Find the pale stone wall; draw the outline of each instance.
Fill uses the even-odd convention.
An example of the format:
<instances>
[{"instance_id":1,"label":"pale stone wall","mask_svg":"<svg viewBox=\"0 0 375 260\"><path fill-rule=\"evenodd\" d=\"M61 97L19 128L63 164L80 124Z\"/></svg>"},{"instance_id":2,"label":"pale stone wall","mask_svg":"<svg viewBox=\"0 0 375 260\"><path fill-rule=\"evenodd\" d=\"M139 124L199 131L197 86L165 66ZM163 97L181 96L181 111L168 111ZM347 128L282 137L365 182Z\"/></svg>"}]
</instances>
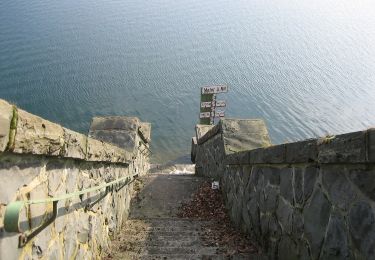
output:
<instances>
[{"instance_id":1,"label":"pale stone wall","mask_svg":"<svg viewBox=\"0 0 375 260\"><path fill-rule=\"evenodd\" d=\"M232 221L236 226L252 236L272 259L374 259L375 253L375 128L370 130L335 136L244 151L236 153L219 155L223 150L225 134L221 136L220 131L199 145L196 160L197 169L200 174L219 180Z\"/></svg>"},{"instance_id":2,"label":"pale stone wall","mask_svg":"<svg viewBox=\"0 0 375 260\"><path fill-rule=\"evenodd\" d=\"M133 181L119 190L114 189L105 196L103 192L92 192L66 200L58 201L58 214L56 220L45 228L23 247L18 249L19 233L7 233L3 227L3 219L6 206L9 202L20 200L33 200L54 197L92 187L121 178L129 176L146 174L149 168L148 155L144 152L149 145L150 137L150 128L148 124L137 121L139 126L134 126L134 136L138 141L140 128L144 131L142 137L145 141L137 143L132 150L126 150L114 145L75 132L43 119L13 106L0 99L0 259L99 259L108 247L112 236L119 230L123 220L127 218L131 198L133 191ZM38 226L51 215L52 203L47 203L28 206L22 211L20 225L23 230L28 230Z\"/></svg>"}]
</instances>

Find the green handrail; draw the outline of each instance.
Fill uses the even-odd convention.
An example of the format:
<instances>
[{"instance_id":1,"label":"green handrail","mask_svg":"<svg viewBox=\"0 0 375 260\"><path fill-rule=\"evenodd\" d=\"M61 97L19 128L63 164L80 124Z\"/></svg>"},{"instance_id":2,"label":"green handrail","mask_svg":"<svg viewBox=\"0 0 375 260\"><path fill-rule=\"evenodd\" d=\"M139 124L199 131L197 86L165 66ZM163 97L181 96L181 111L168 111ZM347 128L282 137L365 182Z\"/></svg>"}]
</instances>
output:
<instances>
[{"instance_id":1,"label":"green handrail","mask_svg":"<svg viewBox=\"0 0 375 260\"><path fill-rule=\"evenodd\" d=\"M105 188L106 190L105 196L109 191L112 191L116 184L120 184L120 188L115 190L118 191L123 187L129 183L137 174L133 174L133 175L125 177L106 183L93 187L71 193L68 193L61 196L43 199L34 200L18 201L10 202L6 207L4 218L4 227L5 231L9 232L13 232L24 233L20 238L19 245L21 247L29 240L35 235L35 231L40 231L47 225L53 222L57 215L57 202L62 200L66 200L75 197L91 192L97 191ZM21 211L26 205L39 204L50 203L53 202L53 214L51 218L47 220L39 226L31 230L24 232L20 230L19 223L19 219ZM121 184L121 182L125 182Z\"/></svg>"}]
</instances>

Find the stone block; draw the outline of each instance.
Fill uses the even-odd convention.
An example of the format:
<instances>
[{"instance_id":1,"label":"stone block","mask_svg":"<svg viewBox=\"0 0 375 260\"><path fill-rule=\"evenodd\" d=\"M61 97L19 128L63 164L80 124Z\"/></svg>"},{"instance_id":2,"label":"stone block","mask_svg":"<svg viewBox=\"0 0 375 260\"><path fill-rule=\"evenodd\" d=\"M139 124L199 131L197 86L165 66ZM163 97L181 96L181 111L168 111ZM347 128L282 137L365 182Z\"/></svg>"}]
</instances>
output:
<instances>
[{"instance_id":1,"label":"stone block","mask_svg":"<svg viewBox=\"0 0 375 260\"><path fill-rule=\"evenodd\" d=\"M302 204L303 202L303 169L299 168L294 168L294 177L293 179L294 183L293 183L294 199L295 203Z\"/></svg>"},{"instance_id":2,"label":"stone block","mask_svg":"<svg viewBox=\"0 0 375 260\"><path fill-rule=\"evenodd\" d=\"M289 163L298 163L313 162L317 161L317 140L315 139L309 139L311 140L306 140L298 142L285 144L286 148L286 162Z\"/></svg>"},{"instance_id":3,"label":"stone block","mask_svg":"<svg viewBox=\"0 0 375 260\"><path fill-rule=\"evenodd\" d=\"M118 147L109 144L89 137L87 140L87 160L90 161L116 162L127 163L131 162L131 155L124 150Z\"/></svg>"},{"instance_id":4,"label":"stone block","mask_svg":"<svg viewBox=\"0 0 375 260\"><path fill-rule=\"evenodd\" d=\"M264 176L266 182L267 182L271 185L276 186L280 185L280 169L277 168L265 167L261 169Z\"/></svg>"},{"instance_id":5,"label":"stone block","mask_svg":"<svg viewBox=\"0 0 375 260\"><path fill-rule=\"evenodd\" d=\"M127 151L133 153L135 153L136 148L138 147L137 138L139 138L136 131L130 132L131 131L115 130L99 130L91 131L90 129L89 137L108 143L126 150Z\"/></svg>"},{"instance_id":6,"label":"stone block","mask_svg":"<svg viewBox=\"0 0 375 260\"><path fill-rule=\"evenodd\" d=\"M279 194L279 189L275 187L271 186L266 186L264 189L264 202L261 204L264 204L263 207L259 206L261 207L259 208L264 208L264 212L265 211L272 213L276 212L277 204L278 206ZM260 203L263 201L261 199L261 201Z\"/></svg>"},{"instance_id":7,"label":"stone block","mask_svg":"<svg viewBox=\"0 0 375 260\"><path fill-rule=\"evenodd\" d=\"M145 140L143 140L147 143L149 143L151 140L151 124L146 122L140 122L140 125L139 130L142 136Z\"/></svg>"},{"instance_id":8,"label":"stone block","mask_svg":"<svg viewBox=\"0 0 375 260\"><path fill-rule=\"evenodd\" d=\"M265 148L261 148L253 150L250 153L250 163L253 164L257 164L266 163L264 164L273 163L284 163L285 161L285 154L286 156L285 150L285 146L286 145L283 144L279 145L272 146Z\"/></svg>"},{"instance_id":9,"label":"stone block","mask_svg":"<svg viewBox=\"0 0 375 260\"><path fill-rule=\"evenodd\" d=\"M366 162L367 158L366 131L358 131L360 132L355 132L336 136L320 138L318 141L318 159L319 163L357 163Z\"/></svg>"},{"instance_id":10,"label":"stone block","mask_svg":"<svg viewBox=\"0 0 375 260\"><path fill-rule=\"evenodd\" d=\"M63 148L62 156L65 157L80 159L85 159L86 157L87 141L87 136L84 135L65 128L63 128L64 132L64 140L65 140Z\"/></svg>"},{"instance_id":11,"label":"stone block","mask_svg":"<svg viewBox=\"0 0 375 260\"><path fill-rule=\"evenodd\" d=\"M202 137L210 130L215 126L211 125L203 125L197 124L195 128L196 133L196 137L198 141L201 137Z\"/></svg>"},{"instance_id":12,"label":"stone block","mask_svg":"<svg viewBox=\"0 0 375 260\"><path fill-rule=\"evenodd\" d=\"M298 238L299 239L302 237L304 230L302 213L300 209L296 208L295 208L293 212L292 223L292 233L294 238Z\"/></svg>"},{"instance_id":13,"label":"stone block","mask_svg":"<svg viewBox=\"0 0 375 260\"><path fill-rule=\"evenodd\" d=\"M304 172L303 185L303 197L305 203L310 197L313 191L319 171L319 169L313 166L314 167L309 167L305 168Z\"/></svg>"},{"instance_id":14,"label":"stone block","mask_svg":"<svg viewBox=\"0 0 375 260\"><path fill-rule=\"evenodd\" d=\"M12 155L4 155L0 157L0 180L1 184L0 195L0 202L6 203L13 200L16 193L18 189L29 184L29 183L41 173L42 169L42 161L37 161L33 158L28 156L21 157Z\"/></svg>"},{"instance_id":15,"label":"stone block","mask_svg":"<svg viewBox=\"0 0 375 260\"><path fill-rule=\"evenodd\" d=\"M278 252L277 259L284 260L296 260L300 259L299 254L298 256L297 244L288 236L283 236L280 241L278 247Z\"/></svg>"},{"instance_id":16,"label":"stone block","mask_svg":"<svg viewBox=\"0 0 375 260\"><path fill-rule=\"evenodd\" d=\"M357 193L353 188L351 184L346 177L346 169L341 166L327 166L322 168L321 167L321 171L323 187L327 190L331 201L334 205L344 210L347 210L352 202L357 198Z\"/></svg>"},{"instance_id":17,"label":"stone block","mask_svg":"<svg viewBox=\"0 0 375 260\"><path fill-rule=\"evenodd\" d=\"M106 116L104 117L94 117L92 120L91 126L90 127L90 131L103 130L119 130L134 131L138 131L138 130L140 123L139 119L135 117L119 116Z\"/></svg>"},{"instance_id":18,"label":"stone block","mask_svg":"<svg viewBox=\"0 0 375 260\"><path fill-rule=\"evenodd\" d=\"M357 248L364 257L364 259L375 259L375 220L374 211L369 203L365 201L359 201L353 205L349 213L349 226L351 235Z\"/></svg>"},{"instance_id":19,"label":"stone block","mask_svg":"<svg viewBox=\"0 0 375 260\"><path fill-rule=\"evenodd\" d=\"M48 204L46 203L43 203L39 204L31 204L30 207L31 224L31 228L35 228L39 226L43 221L44 218L51 213L52 205L52 203ZM30 200L33 200L44 199L48 198L48 190L47 183L43 182L30 191L29 196Z\"/></svg>"},{"instance_id":20,"label":"stone block","mask_svg":"<svg viewBox=\"0 0 375 260\"><path fill-rule=\"evenodd\" d=\"M250 155L249 151L244 151L242 152L234 153L226 155L225 157L225 161L224 163L228 165L237 165L241 164L243 165L250 164Z\"/></svg>"},{"instance_id":21,"label":"stone block","mask_svg":"<svg viewBox=\"0 0 375 260\"><path fill-rule=\"evenodd\" d=\"M321 246L323 242L326 232L326 230L329 219L331 208L331 204L322 192L321 188L317 187L314 192L311 200L308 206L306 206L303 213L304 221L304 236L308 239L311 249L311 254L314 259L318 259L321 250Z\"/></svg>"},{"instance_id":22,"label":"stone block","mask_svg":"<svg viewBox=\"0 0 375 260\"><path fill-rule=\"evenodd\" d=\"M255 234L254 235L258 238L260 238L260 213L257 200L253 197L254 198L251 198L247 204L248 213L250 216L251 221L252 225L252 228Z\"/></svg>"},{"instance_id":23,"label":"stone block","mask_svg":"<svg viewBox=\"0 0 375 260\"><path fill-rule=\"evenodd\" d=\"M14 109L12 105L1 99L0 100L0 152L2 152L6 149L9 142L10 134L11 123L13 116L13 111Z\"/></svg>"},{"instance_id":24,"label":"stone block","mask_svg":"<svg viewBox=\"0 0 375 260\"><path fill-rule=\"evenodd\" d=\"M13 152L18 153L23 153L40 154L54 156L59 156L62 150L64 142L64 133L63 128L59 125L43 119L20 109L18 109L18 119L17 130L15 138L14 147Z\"/></svg>"},{"instance_id":25,"label":"stone block","mask_svg":"<svg viewBox=\"0 0 375 260\"><path fill-rule=\"evenodd\" d=\"M293 180L293 173L292 168L282 168L280 174L280 195L290 203L293 205L294 204L293 195L293 188L292 184Z\"/></svg>"},{"instance_id":26,"label":"stone block","mask_svg":"<svg viewBox=\"0 0 375 260\"><path fill-rule=\"evenodd\" d=\"M368 133L368 145L367 149L368 153L368 161L374 163L375 161L375 128L372 128L367 131Z\"/></svg>"},{"instance_id":27,"label":"stone block","mask_svg":"<svg viewBox=\"0 0 375 260\"><path fill-rule=\"evenodd\" d=\"M367 167L361 167L363 168L353 169L349 170L349 174L348 175L350 180L360 189L363 194L373 201L375 201L375 170L374 168L370 169L367 169Z\"/></svg>"},{"instance_id":28,"label":"stone block","mask_svg":"<svg viewBox=\"0 0 375 260\"><path fill-rule=\"evenodd\" d=\"M327 234L324 243L322 247L321 258L324 259L335 259L339 260L344 259L353 259L353 255L351 254L351 250L348 239L349 235L347 229L344 218L337 212L333 212L331 215L327 231Z\"/></svg>"},{"instance_id":29,"label":"stone block","mask_svg":"<svg viewBox=\"0 0 375 260\"><path fill-rule=\"evenodd\" d=\"M279 199L279 203L276 211L276 215L278 220L281 225L283 233L290 234L292 233L293 215L293 209L291 205L289 203L282 199Z\"/></svg>"},{"instance_id":30,"label":"stone block","mask_svg":"<svg viewBox=\"0 0 375 260\"><path fill-rule=\"evenodd\" d=\"M225 149L226 154L228 154L242 151L251 150L262 147L267 147L271 145L270 139L268 133L266 126L263 120L259 119L235 119L225 118L220 121L219 125L221 125L222 130Z\"/></svg>"}]
</instances>

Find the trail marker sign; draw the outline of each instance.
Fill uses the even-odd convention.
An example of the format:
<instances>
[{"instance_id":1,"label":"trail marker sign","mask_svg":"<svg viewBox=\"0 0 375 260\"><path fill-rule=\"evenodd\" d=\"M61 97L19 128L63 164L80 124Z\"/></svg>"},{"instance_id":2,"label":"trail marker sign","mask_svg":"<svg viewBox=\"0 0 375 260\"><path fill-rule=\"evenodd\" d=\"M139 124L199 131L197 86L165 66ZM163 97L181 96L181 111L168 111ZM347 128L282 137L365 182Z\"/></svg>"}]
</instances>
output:
<instances>
[{"instance_id":1,"label":"trail marker sign","mask_svg":"<svg viewBox=\"0 0 375 260\"><path fill-rule=\"evenodd\" d=\"M228 86L224 85L214 85L212 86L205 86L201 88L201 93L200 114L199 116L200 120L200 124L210 125L214 124L214 118L220 118L225 116L225 110L216 111L214 108L219 107L223 108L226 107L226 100L216 100L216 95L220 93L228 93Z\"/></svg>"},{"instance_id":2,"label":"trail marker sign","mask_svg":"<svg viewBox=\"0 0 375 260\"><path fill-rule=\"evenodd\" d=\"M224 93L228 92L228 87L225 85L219 85L215 86L210 86L202 87L201 90L201 94L213 94Z\"/></svg>"}]
</instances>

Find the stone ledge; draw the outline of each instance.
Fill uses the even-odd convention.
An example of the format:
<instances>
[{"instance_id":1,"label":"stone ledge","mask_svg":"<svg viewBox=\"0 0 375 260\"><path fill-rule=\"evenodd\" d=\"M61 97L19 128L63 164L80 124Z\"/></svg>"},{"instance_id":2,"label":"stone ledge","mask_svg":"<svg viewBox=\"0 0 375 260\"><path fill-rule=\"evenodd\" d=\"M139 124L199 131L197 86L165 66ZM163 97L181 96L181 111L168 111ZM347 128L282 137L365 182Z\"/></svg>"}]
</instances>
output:
<instances>
[{"instance_id":1,"label":"stone ledge","mask_svg":"<svg viewBox=\"0 0 375 260\"><path fill-rule=\"evenodd\" d=\"M271 164L294 163L319 163L323 164L340 163L375 163L375 129L368 129L370 130L354 132L330 137L324 137L316 139L309 139L297 142L278 145L265 148L260 148L252 150L226 155L226 164Z\"/></svg>"},{"instance_id":2,"label":"stone ledge","mask_svg":"<svg viewBox=\"0 0 375 260\"><path fill-rule=\"evenodd\" d=\"M129 163L132 159L132 155L124 150L116 146L88 137L87 140L87 153L86 160L89 161L103 161L117 163Z\"/></svg>"},{"instance_id":3,"label":"stone ledge","mask_svg":"<svg viewBox=\"0 0 375 260\"><path fill-rule=\"evenodd\" d=\"M307 139L309 140L305 140L293 143L285 144L286 148L286 162L289 163L296 163L313 162L317 160L318 155L317 144L317 140L315 139Z\"/></svg>"},{"instance_id":4,"label":"stone ledge","mask_svg":"<svg viewBox=\"0 0 375 260\"><path fill-rule=\"evenodd\" d=\"M198 145L200 145L204 143L210 139L214 136L219 133L221 133L221 123L219 122L220 123L216 125L206 132L202 137L198 139Z\"/></svg>"},{"instance_id":5,"label":"stone ledge","mask_svg":"<svg viewBox=\"0 0 375 260\"><path fill-rule=\"evenodd\" d=\"M5 101L0 99L0 152L4 152L7 147L9 140L10 133L11 123L13 116L13 111L14 109L12 105Z\"/></svg>"},{"instance_id":6,"label":"stone ledge","mask_svg":"<svg viewBox=\"0 0 375 260\"><path fill-rule=\"evenodd\" d=\"M368 156L367 158L369 162L375 163L375 128L370 128L372 129L368 129L368 141L367 139L368 145Z\"/></svg>"},{"instance_id":7,"label":"stone ledge","mask_svg":"<svg viewBox=\"0 0 375 260\"><path fill-rule=\"evenodd\" d=\"M145 143L150 143L151 141L151 123L144 122L140 122L139 133L140 137L142 138Z\"/></svg>"},{"instance_id":8,"label":"stone ledge","mask_svg":"<svg viewBox=\"0 0 375 260\"><path fill-rule=\"evenodd\" d=\"M317 157L319 163L363 163L367 161L367 147L366 143L367 135L367 131L357 131L359 132L354 132L335 136L319 138L318 141L318 159Z\"/></svg>"},{"instance_id":9,"label":"stone ledge","mask_svg":"<svg viewBox=\"0 0 375 260\"><path fill-rule=\"evenodd\" d=\"M59 125L51 122L20 109L18 109L18 120L14 144L14 149L13 147L12 152L17 153L25 153L43 155L59 156L62 150L64 143L64 133L63 128Z\"/></svg>"},{"instance_id":10,"label":"stone ledge","mask_svg":"<svg viewBox=\"0 0 375 260\"><path fill-rule=\"evenodd\" d=\"M24 154L43 155L84 160L91 161L100 162L123 163L128 164L133 158L132 154L123 149L109 143L104 142L89 138L87 136L62 127L58 124L49 121L20 109L16 108L7 102L0 99L0 152L6 151L18 154ZM12 134L13 130L14 137L10 148L8 143ZM138 118L129 118L134 122L138 122ZM14 116L17 120L14 122ZM115 123L120 120L114 120ZM135 125L131 124L130 128Z\"/></svg>"},{"instance_id":11,"label":"stone ledge","mask_svg":"<svg viewBox=\"0 0 375 260\"><path fill-rule=\"evenodd\" d=\"M61 154L62 157L66 157L80 159L84 159L86 158L87 142L87 136L84 135L73 131L69 129L63 128L64 132L64 140L65 140L62 153Z\"/></svg>"}]
</instances>

